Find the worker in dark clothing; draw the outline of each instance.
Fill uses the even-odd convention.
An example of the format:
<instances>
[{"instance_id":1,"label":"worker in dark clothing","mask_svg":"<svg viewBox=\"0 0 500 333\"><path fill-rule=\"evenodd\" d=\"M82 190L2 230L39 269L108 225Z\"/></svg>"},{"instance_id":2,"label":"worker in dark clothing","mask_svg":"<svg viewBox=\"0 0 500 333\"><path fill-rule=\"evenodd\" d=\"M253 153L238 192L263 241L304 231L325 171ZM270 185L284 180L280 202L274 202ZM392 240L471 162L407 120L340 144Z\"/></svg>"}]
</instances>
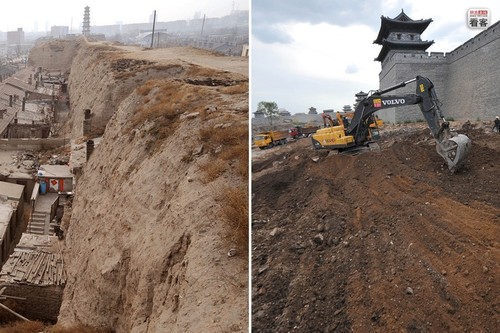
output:
<instances>
[{"instance_id":1,"label":"worker in dark clothing","mask_svg":"<svg viewBox=\"0 0 500 333\"><path fill-rule=\"evenodd\" d=\"M496 132L500 133L500 117L498 116L496 116L494 123L493 129L491 130L495 131L496 129Z\"/></svg>"},{"instance_id":2,"label":"worker in dark clothing","mask_svg":"<svg viewBox=\"0 0 500 333\"><path fill-rule=\"evenodd\" d=\"M345 116L343 116L342 119L344 127L347 128L349 127L349 119Z\"/></svg>"}]
</instances>

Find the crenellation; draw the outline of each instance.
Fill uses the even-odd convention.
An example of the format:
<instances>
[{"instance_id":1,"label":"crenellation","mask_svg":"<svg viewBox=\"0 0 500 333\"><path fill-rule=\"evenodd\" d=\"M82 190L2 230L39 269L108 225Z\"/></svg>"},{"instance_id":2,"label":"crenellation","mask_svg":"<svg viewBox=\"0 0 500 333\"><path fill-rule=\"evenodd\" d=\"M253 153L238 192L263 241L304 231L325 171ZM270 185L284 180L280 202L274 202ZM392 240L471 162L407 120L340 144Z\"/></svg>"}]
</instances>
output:
<instances>
[{"instance_id":1,"label":"crenellation","mask_svg":"<svg viewBox=\"0 0 500 333\"><path fill-rule=\"evenodd\" d=\"M460 58L478 50L487 44L495 41L500 38L500 34L497 33L497 29L500 25L500 21L498 21L489 28L485 30L456 48L449 53L450 57L450 62L455 61Z\"/></svg>"}]
</instances>

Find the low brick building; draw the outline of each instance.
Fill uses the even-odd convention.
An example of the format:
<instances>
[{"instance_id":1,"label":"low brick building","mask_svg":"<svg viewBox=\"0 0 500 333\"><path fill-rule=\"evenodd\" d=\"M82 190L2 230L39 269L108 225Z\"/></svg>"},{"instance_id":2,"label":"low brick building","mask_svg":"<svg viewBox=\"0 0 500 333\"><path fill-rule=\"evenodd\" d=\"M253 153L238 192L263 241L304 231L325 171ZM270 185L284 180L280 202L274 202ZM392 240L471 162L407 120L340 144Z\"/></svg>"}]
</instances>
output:
<instances>
[{"instance_id":1,"label":"low brick building","mask_svg":"<svg viewBox=\"0 0 500 333\"><path fill-rule=\"evenodd\" d=\"M61 304L66 278L61 250L59 246L57 237L44 235L23 234L21 240L8 260L3 266L0 275L0 289L3 289L3 297L15 296L9 300L19 314L31 320L37 320L47 322L56 322Z\"/></svg>"}]
</instances>

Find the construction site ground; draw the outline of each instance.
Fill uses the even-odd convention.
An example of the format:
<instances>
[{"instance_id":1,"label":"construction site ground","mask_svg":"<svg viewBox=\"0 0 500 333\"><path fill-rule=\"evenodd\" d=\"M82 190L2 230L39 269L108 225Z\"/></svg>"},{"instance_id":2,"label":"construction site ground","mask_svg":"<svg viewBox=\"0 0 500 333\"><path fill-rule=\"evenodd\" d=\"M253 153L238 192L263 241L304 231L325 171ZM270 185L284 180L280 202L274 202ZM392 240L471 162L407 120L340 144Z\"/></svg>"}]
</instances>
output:
<instances>
[{"instance_id":1,"label":"construction site ground","mask_svg":"<svg viewBox=\"0 0 500 333\"><path fill-rule=\"evenodd\" d=\"M354 156L329 154L325 151L315 151L308 137L266 150L252 149L252 324L253 332L476 332L497 332L500 325L499 305L500 221L500 134L491 132L490 124L455 125L460 133L466 134L472 141L472 148L463 168L454 174L449 172L443 159L436 153L434 141L423 124L393 126L382 131L381 151L364 153Z\"/></svg>"}]
</instances>

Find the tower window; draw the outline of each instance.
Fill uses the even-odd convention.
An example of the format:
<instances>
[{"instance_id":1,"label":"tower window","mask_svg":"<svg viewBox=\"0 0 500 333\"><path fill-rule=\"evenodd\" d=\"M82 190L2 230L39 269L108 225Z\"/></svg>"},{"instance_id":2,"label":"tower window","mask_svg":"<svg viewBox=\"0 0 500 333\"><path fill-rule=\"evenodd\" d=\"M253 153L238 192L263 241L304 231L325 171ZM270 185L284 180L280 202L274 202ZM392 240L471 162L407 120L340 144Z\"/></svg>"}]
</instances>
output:
<instances>
[{"instance_id":1,"label":"tower window","mask_svg":"<svg viewBox=\"0 0 500 333\"><path fill-rule=\"evenodd\" d=\"M397 39L400 40L402 35L399 33L397 35Z\"/></svg>"},{"instance_id":2,"label":"tower window","mask_svg":"<svg viewBox=\"0 0 500 333\"><path fill-rule=\"evenodd\" d=\"M413 40L414 40L414 35L412 34L410 34L410 39Z\"/></svg>"}]
</instances>

